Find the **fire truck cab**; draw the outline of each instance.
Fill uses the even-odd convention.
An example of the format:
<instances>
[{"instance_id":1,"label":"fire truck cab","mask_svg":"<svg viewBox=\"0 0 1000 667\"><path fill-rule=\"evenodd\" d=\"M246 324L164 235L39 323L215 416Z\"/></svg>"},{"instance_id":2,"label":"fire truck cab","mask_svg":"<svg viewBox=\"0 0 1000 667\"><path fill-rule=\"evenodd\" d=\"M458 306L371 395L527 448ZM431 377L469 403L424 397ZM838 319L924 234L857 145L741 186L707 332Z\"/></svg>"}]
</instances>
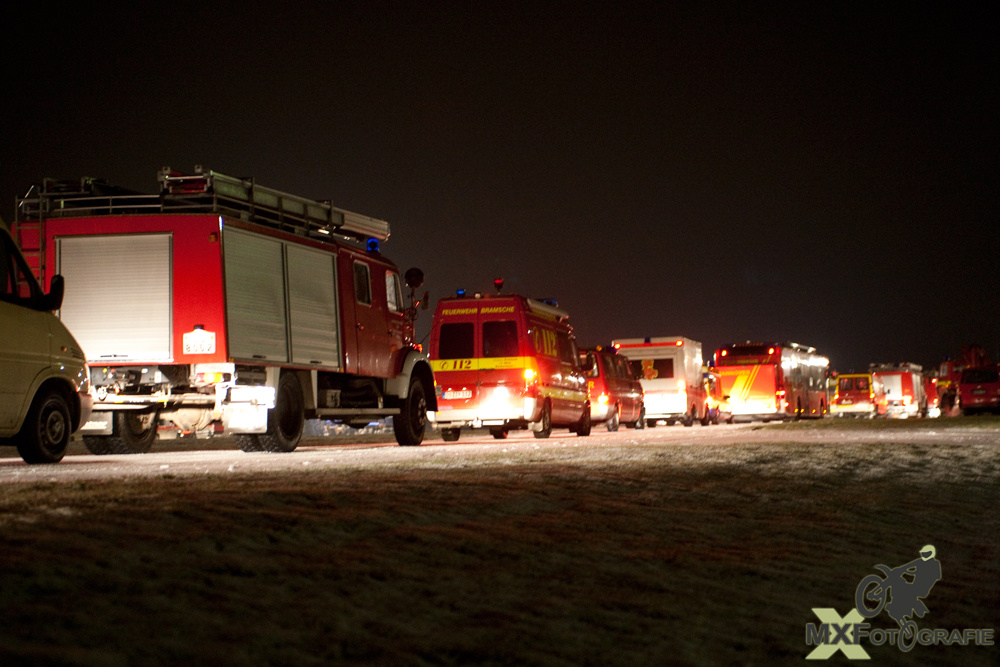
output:
<instances>
[{"instance_id":1,"label":"fire truck cab","mask_svg":"<svg viewBox=\"0 0 1000 667\"><path fill-rule=\"evenodd\" d=\"M440 429L444 441L457 441L462 428L488 428L495 439L506 438L510 430L530 428L535 438L548 438L554 426L567 428L583 437L591 432L591 412L586 380L579 364L578 351L567 313L554 304L517 295L460 295L439 300L434 314L430 343L430 357L436 384L437 410L428 416ZM497 281L498 291L503 282Z\"/></svg>"},{"instance_id":2,"label":"fire truck cab","mask_svg":"<svg viewBox=\"0 0 1000 667\"><path fill-rule=\"evenodd\" d=\"M19 201L16 224L22 245L31 249L38 275L63 274L67 281L60 317L86 349L95 399L93 415L81 430L85 444L94 454L148 452L162 420L186 434L231 433L244 451L292 451L299 442L307 418L327 419L357 426L390 416L399 445L417 445L423 438L427 409L434 407L431 366L413 341L414 292L423 279L418 269L407 272L411 306L406 307L398 269L377 248L389 235L389 223L258 185L251 179L235 178L199 168L190 176L165 168L159 172L160 194L146 196L96 180L60 181L46 179Z\"/></svg>"}]
</instances>

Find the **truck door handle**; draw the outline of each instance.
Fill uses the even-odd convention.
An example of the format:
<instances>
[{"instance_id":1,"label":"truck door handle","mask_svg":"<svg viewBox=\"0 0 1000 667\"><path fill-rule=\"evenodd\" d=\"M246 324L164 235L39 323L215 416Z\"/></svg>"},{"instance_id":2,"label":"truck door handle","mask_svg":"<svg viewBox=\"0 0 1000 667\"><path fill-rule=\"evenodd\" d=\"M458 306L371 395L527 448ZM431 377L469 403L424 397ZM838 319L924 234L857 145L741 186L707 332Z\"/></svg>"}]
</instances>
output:
<instances>
[{"instance_id":1,"label":"truck door handle","mask_svg":"<svg viewBox=\"0 0 1000 667\"><path fill-rule=\"evenodd\" d=\"M358 322L357 324L356 322L356 328L359 330L364 330L364 326L362 323Z\"/></svg>"}]
</instances>

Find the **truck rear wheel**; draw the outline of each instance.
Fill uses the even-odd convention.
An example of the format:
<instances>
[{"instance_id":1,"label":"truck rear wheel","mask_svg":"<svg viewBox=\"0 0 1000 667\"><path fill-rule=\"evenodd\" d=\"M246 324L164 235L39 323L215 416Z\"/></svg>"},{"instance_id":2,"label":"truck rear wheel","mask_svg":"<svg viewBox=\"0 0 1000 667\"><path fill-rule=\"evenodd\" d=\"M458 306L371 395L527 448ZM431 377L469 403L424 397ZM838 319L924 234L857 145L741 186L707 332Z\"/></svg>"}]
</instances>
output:
<instances>
[{"instance_id":1,"label":"truck rear wheel","mask_svg":"<svg viewBox=\"0 0 1000 667\"><path fill-rule=\"evenodd\" d=\"M85 436L83 440L86 447L94 455L121 454L136 454L147 453L151 448L157 437L159 418L159 412L155 410L149 412L125 411L117 412L113 418L113 436Z\"/></svg>"},{"instance_id":2,"label":"truck rear wheel","mask_svg":"<svg viewBox=\"0 0 1000 667\"><path fill-rule=\"evenodd\" d=\"M305 421L305 404L301 385L296 375L292 373L284 373L279 380L275 407L267 412L267 431L262 434L251 434L238 437L237 441L241 449L248 452L290 452L294 450L301 439Z\"/></svg>"},{"instance_id":3,"label":"truck rear wheel","mask_svg":"<svg viewBox=\"0 0 1000 667\"><path fill-rule=\"evenodd\" d=\"M460 428L445 428L441 430L442 439L447 442L454 442L459 440L460 436Z\"/></svg>"},{"instance_id":4,"label":"truck rear wheel","mask_svg":"<svg viewBox=\"0 0 1000 667\"><path fill-rule=\"evenodd\" d=\"M425 434L427 419L427 410L426 391L422 381L414 375L410 380L407 398L401 402L399 414L393 417L393 427L396 440L400 446L417 446L421 444Z\"/></svg>"},{"instance_id":5,"label":"truck rear wheel","mask_svg":"<svg viewBox=\"0 0 1000 667\"><path fill-rule=\"evenodd\" d=\"M64 457L72 430L72 425L68 403L63 395L56 390L51 389L35 397L16 440L17 449L24 462L31 464L57 463Z\"/></svg>"}]
</instances>

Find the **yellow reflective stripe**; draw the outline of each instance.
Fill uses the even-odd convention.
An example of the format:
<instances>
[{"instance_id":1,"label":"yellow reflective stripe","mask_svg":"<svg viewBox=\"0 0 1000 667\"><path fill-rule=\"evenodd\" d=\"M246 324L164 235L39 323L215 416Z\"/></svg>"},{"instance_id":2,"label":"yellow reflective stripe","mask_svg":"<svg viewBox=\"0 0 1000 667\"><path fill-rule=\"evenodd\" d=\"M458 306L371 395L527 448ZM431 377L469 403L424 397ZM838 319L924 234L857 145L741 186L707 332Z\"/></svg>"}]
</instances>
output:
<instances>
[{"instance_id":1,"label":"yellow reflective stripe","mask_svg":"<svg viewBox=\"0 0 1000 667\"><path fill-rule=\"evenodd\" d=\"M431 361L431 367L434 372L449 371L462 371L504 369L514 369L528 367L534 367L534 360L530 357L499 357L495 358L449 359Z\"/></svg>"},{"instance_id":2,"label":"yellow reflective stripe","mask_svg":"<svg viewBox=\"0 0 1000 667\"><path fill-rule=\"evenodd\" d=\"M556 388L549 386L541 387L540 393L542 397L553 398L578 402L586 401L587 393L573 390Z\"/></svg>"}]
</instances>

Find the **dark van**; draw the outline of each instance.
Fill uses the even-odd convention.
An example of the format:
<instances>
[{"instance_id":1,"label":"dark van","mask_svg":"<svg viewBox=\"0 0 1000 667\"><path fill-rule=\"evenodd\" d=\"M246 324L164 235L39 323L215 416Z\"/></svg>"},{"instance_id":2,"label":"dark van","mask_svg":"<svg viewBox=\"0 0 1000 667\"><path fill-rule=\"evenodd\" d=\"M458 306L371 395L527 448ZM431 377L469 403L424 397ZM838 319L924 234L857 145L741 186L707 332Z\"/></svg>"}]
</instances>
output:
<instances>
[{"instance_id":1,"label":"dark van","mask_svg":"<svg viewBox=\"0 0 1000 667\"><path fill-rule=\"evenodd\" d=\"M591 423L604 422L608 431L617 431L621 423L625 423L629 428L643 428L644 422L643 390L641 384L633 372L627 357L618 353L614 348L599 346L593 349L582 350L580 354L581 364L586 377L591 407Z\"/></svg>"}]
</instances>

